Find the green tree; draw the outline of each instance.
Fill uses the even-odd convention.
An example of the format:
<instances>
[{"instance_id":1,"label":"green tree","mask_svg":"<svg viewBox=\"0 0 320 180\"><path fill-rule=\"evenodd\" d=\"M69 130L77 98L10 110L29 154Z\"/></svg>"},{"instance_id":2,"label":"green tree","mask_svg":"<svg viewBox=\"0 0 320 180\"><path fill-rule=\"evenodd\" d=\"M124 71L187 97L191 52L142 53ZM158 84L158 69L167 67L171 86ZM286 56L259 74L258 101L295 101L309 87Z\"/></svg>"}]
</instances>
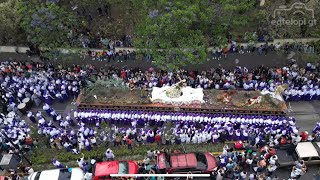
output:
<instances>
[{"instance_id":1,"label":"green tree","mask_svg":"<svg viewBox=\"0 0 320 180\"><path fill-rule=\"evenodd\" d=\"M207 53L206 50L209 44L206 36L212 17L212 9L210 1L198 0L174 0L176 1L164 0L157 1L149 0L143 0L143 5L144 17L135 30L137 37L135 43L135 47L146 54L151 56L158 67L165 69L176 69L188 65L201 63L205 61L207 57Z\"/></svg>"},{"instance_id":2,"label":"green tree","mask_svg":"<svg viewBox=\"0 0 320 180\"><path fill-rule=\"evenodd\" d=\"M21 19L21 17L17 10L18 4L21 0L3 0L5 1L0 1L0 29L0 43L3 44L14 44L18 41L24 39L25 37L23 33L19 27L19 23Z\"/></svg>"},{"instance_id":3,"label":"green tree","mask_svg":"<svg viewBox=\"0 0 320 180\"><path fill-rule=\"evenodd\" d=\"M224 46L227 42L227 37L232 34L236 34L238 33L243 34L243 28L248 28L249 23L252 18L253 17L248 15L255 9L256 3L255 1L245 0L216 0L214 3L214 9L215 7L214 16L212 30L212 42L219 46ZM248 31L248 29L245 30Z\"/></svg>"},{"instance_id":4,"label":"green tree","mask_svg":"<svg viewBox=\"0 0 320 180\"><path fill-rule=\"evenodd\" d=\"M219 0L219 5L220 3L221 8L219 12L222 15L218 16L217 16L219 20L220 21L231 28L235 28L239 26L243 26L247 25L250 20L250 17L246 16L249 11L254 9L256 3L255 1L245 0Z\"/></svg>"},{"instance_id":5,"label":"green tree","mask_svg":"<svg viewBox=\"0 0 320 180\"><path fill-rule=\"evenodd\" d=\"M25 31L27 35L27 40L32 43L40 45L41 47L45 47L50 49L60 47L70 47L74 39L75 33L72 29L77 28L80 24L78 20L74 14L64 6L61 6L53 1L46 1L30 0L20 2L18 8L20 15L25 17L21 19L20 25Z\"/></svg>"},{"instance_id":6,"label":"green tree","mask_svg":"<svg viewBox=\"0 0 320 180\"><path fill-rule=\"evenodd\" d=\"M74 0L69 3L70 9L72 5L77 7L75 12L79 11L77 15L88 19L89 15L95 20L88 20L88 29L90 29L90 34L94 35L98 33L105 37L119 39L124 35L128 34L132 34L133 28L141 18L140 19L141 10L141 6L142 2L138 0L94 0L96 1L88 0ZM101 16L99 15L98 10L99 8L103 11ZM68 3L60 2L67 6L68 6ZM110 12L108 13L105 12L106 8Z\"/></svg>"}]
</instances>

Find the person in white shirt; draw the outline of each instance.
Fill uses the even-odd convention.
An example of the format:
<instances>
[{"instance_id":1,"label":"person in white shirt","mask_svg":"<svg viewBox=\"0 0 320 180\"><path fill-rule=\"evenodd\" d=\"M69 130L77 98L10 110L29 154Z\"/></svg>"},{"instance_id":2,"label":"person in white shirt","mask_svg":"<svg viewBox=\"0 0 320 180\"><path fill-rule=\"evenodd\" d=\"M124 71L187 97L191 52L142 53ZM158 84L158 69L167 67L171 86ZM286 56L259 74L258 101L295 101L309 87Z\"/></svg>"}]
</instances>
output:
<instances>
[{"instance_id":1,"label":"person in white shirt","mask_svg":"<svg viewBox=\"0 0 320 180\"><path fill-rule=\"evenodd\" d=\"M220 87L218 83L215 84L215 89L220 89Z\"/></svg>"},{"instance_id":2,"label":"person in white shirt","mask_svg":"<svg viewBox=\"0 0 320 180\"><path fill-rule=\"evenodd\" d=\"M271 156L269 160L269 164L274 165L275 165L278 159L277 155L272 155L274 156Z\"/></svg>"},{"instance_id":3,"label":"person in white shirt","mask_svg":"<svg viewBox=\"0 0 320 180\"><path fill-rule=\"evenodd\" d=\"M185 143L187 138L186 139L186 134L185 133L181 133L180 135L181 143Z\"/></svg>"},{"instance_id":4,"label":"person in white shirt","mask_svg":"<svg viewBox=\"0 0 320 180\"><path fill-rule=\"evenodd\" d=\"M243 171L241 171L240 175L241 179L246 179L247 176L247 172Z\"/></svg>"},{"instance_id":5,"label":"person in white shirt","mask_svg":"<svg viewBox=\"0 0 320 180\"><path fill-rule=\"evenodd\" d=\"M196 133L192 138L191 140L193 144L196 144L198 142Z\"/></svg>"},{"instance_id":6,"label":"person in white shirt","mask_svg":"<svg viewBox=\"0 0 320 180\"><path fill-rule=\"evenodd\" d=\"M108 150L107 148L105 155L106 153L106 157L107 161L111 161L114 160L114 156L115 157L112 150L108 148Z\"/></svg>"},{"instance_id":7,"label":"person in white shirt","mask_svg":"<svg viewBox=\"0 0 320 180\"><path fill-rule=\"evenodd\" d=\"M186 135L186 143L189 144L190 144L191 140L191 135L187 134Z\"/></svg>"},{"instance_id":8,"label":"person in white shirt","mask_svg":"<svg viewBox=\"0 0 320 180\"><path fill-rule=\"evenodd\" d=\"M225 169L221 168L217 171L216 180L223 180L224 178L224 170Z\"/></svg>"},{"instance_id":9,"label":"person in white shirt","mask_svg":"<svg viewBox=\"0 0 320 180\"><path fill-rule=\"evenodd\" d=\"M222 55L222 48L220 46L217 50L217 60L220 60Z\"/></svg>"}]
</instances>

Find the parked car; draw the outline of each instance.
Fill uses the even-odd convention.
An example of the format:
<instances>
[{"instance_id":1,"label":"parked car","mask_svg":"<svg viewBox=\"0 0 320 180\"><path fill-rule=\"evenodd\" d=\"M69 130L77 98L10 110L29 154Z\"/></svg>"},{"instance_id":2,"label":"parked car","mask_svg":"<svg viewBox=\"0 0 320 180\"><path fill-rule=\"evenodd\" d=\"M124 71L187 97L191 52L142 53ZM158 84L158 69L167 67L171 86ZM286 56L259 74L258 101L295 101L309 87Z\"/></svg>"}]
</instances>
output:
<instances>
[{"instance_id":1,"label":"parked car","mask_svg":"<svg viewBox=\"0 0 320 180\"><path fill-rule=\"evenodd\" d=\"M79 168L69 168L67 169L59 169L47 170L39 172L35 172L28 176L28 180L62 180L60 179L67 180L84 180L84 172Z\"/></svg>"},{"instance_id":2,"label":"parked car","mask_svg":"<svg viewBox=\"0 0 320 180\"><path fill-rule=\"evenodd\" d=\"M218 163L216 159L212 154L208 153L184 153L172 154L160 153L157 157L157 161L158 169L164 173L174 174L178 173L176 174L182 173L180 174L189 173L209 173L213 171L218 165Z\"/></svg>"},{"instance_id":3,"label":"parked car","mask_svg":"<svg viewBox=\"0 0 320 180\"><path fill-rule=\"evenodd\" d=\"M138 172L138 166L136 162L132 161L107 161L105 162L99 162L95 164L93 171L93 180L104 180L111 179L111 174L137 174Z\"/></svg>"},{"instance_id":4,"label":"parked car","mask_svg":"<svg viewBox=\"0 0 320 180\"><path fill-rule=\"evenodd\" d=\"M278 162L279 160L280 167L283 167L295 165L296 161L301 160L303 160L306 165L315 165L320 164L320 142L302 142L298 143L294 150L290 155L287 150L277 150Z\"/></svg>"}]
</instances>

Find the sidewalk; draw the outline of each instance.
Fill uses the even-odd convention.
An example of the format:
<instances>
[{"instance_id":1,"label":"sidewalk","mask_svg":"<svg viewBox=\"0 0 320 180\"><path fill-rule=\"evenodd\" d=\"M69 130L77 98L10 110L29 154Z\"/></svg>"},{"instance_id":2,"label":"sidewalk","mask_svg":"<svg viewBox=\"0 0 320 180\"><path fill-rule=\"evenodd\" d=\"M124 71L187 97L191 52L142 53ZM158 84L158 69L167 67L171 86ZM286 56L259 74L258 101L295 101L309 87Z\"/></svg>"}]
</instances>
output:
<instances>
[{"instance_id":1,"label":"sidewalk","mask_svg":"<svg viewBox=\"0 0 320 180\"><path fill-rule=\"evenodd\" d=\"M270 44L275 44L279 43L282 45L288 42L290 43L297 42L301 42L303 43L315 41L319 41L320 39L320 38L301 38L297 39L274 39L274 41L272 42L267 42ZM20 53L26 53L26 51L30 48L26 47L8 46L0 46L0 53L14 53L17 51ZM66 53L74 51L73 52L84 50L86 51L89 50L98 52L104 50L102 49L98 49L92 48L88 49L84 48L73 48L69 49L61 49L61 50L66 52ZM116 52L117 52L121 50L130 50L131 52L135 50L135 48L127 47L117 47L115 48ZM237 44L245 46L248 44L246 43L239 43ZM265 44L264 42L260 43L257 43L257 47L258 46ZM209 46L208 51L212 49L214 47L210 47Z\"/></svg>"}]
</instances>

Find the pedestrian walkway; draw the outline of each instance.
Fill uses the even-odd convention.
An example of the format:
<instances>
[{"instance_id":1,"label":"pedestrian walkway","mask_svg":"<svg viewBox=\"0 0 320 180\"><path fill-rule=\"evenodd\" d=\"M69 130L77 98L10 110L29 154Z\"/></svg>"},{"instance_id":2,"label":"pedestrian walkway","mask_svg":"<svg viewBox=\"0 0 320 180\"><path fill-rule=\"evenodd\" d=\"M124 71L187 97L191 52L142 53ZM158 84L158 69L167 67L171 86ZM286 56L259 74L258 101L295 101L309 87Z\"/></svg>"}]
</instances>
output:
<instances>
[{"instance_id":1,"label":"pedestrian walkway","mask_svg":"<svg viewBox=\"0 0 320 180\"><path fill-rule=\"evenodd\" d=\"M299 38L295 39L274 39L274 41L270 42L267 43L271 44L275 44L279 43L282 45L286 43L295 43L293 42L300 43L298 42L304 43L318 41L320 40L320 38ZM0 53L6 53L4 52L11 53L15 53L17 52L22 53L26 53L29 48L30 47L16 46L0 46ZM61 51L63 51L67 53L70 52L75 52L83 50L87 50L99 52L99 51L103 51L103 49L99 49L91 48L92 49L81 48L63 49L61 47ZM136 48L128 47L116 47L115 50L117 52L125 50L134 51L135 49ZM246 43L239 43L240 46L245 46L248 44ZM257 47L258 46L265 44L264 42L260 42L262 43L257 43ZM209 47L208 50L210 50L214 47Z\"/></svg>"}]
</instances>

